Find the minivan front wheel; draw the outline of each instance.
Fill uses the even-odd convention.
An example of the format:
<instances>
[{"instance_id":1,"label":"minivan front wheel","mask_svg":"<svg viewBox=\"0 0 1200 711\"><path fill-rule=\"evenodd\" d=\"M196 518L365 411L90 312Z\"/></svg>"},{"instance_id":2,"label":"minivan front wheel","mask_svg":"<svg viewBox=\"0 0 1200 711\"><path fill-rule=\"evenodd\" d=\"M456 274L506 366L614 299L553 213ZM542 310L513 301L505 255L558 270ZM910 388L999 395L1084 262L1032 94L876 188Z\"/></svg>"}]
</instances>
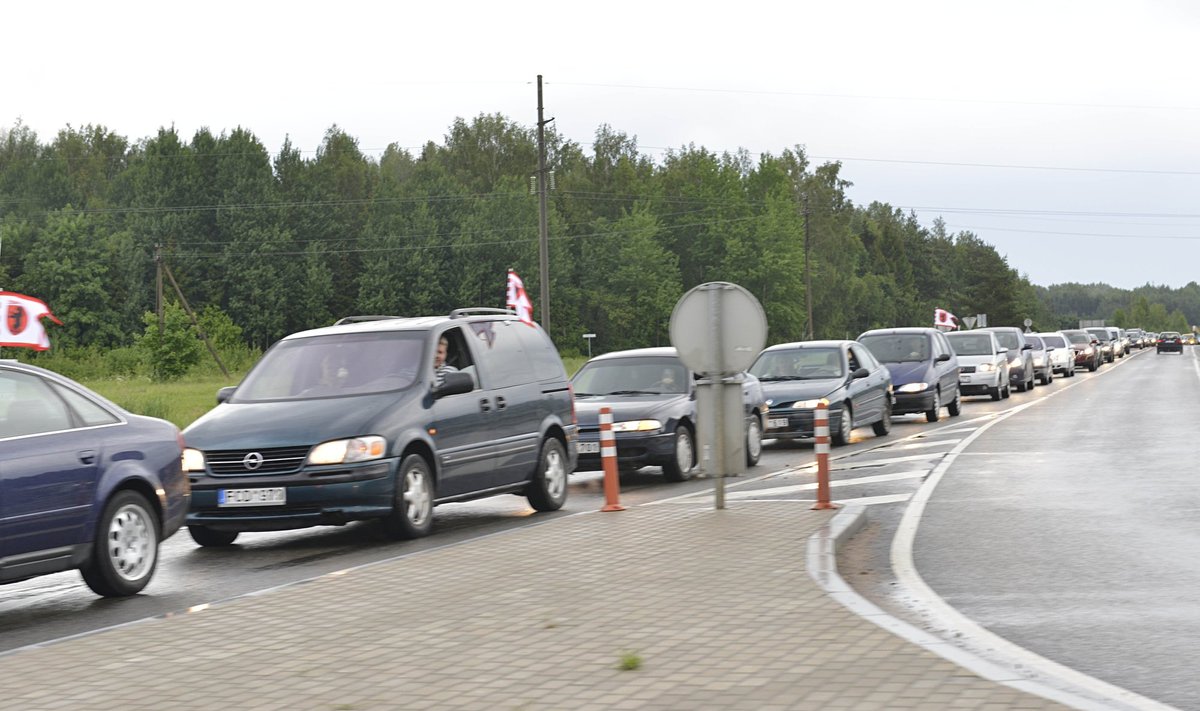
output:
<instances>
[{"instance_id":1,"label":"minivan front wheel","mask_svg":"<svg viewBox=\"0 0 1200 711\"><path fill-rule=\"evenodd\" d=\"M196 543L205 547L226 547L232 545L239 535L239 532L235 531L216 530L205 526L193 525L188 527L189 534Z\"/></svg>"},{"instance_id":2,"label":"minivan front wheel","mask_svg":"<svg viewBox=\"0 0 1200 711\"><path fill-rule=\"evenodd\" d=\"M535 510L545 512L559 510L563 505L567 497L568 485L567 486L568 470L567 457L562 443L554 437L548 437L543 444L537 467L530 482L526 488L526 496L530 504Z\"/></svg>"},{"instance_id":3,"label":"minivan front wheel","mask_svg":"<svg viewBox=\"0 0 1200 711\"><path fill-rule=\"evenodd\" d=\"M402 461L398 472L392 513L384 519L384 527L389 536L400 539L411 539L428 535L432 528L434 491L431 469L425 458L418 454L408 454Z\"/></svg>"},{"instance_id":4,"label":"minivan front wheel","mask_svg":"<svg viewBox=\"0 0 1200 711\"><path fill-rule=\"evenodd\" d=\"M132 490L123 490L116 493L106 504L99 520L89 560L80 570L85 582L96 594L108 597L122 597L137 594L148 584L155 570L158 559L159 532L157 514L144 496Z\"/></svg>"}]
</instances>

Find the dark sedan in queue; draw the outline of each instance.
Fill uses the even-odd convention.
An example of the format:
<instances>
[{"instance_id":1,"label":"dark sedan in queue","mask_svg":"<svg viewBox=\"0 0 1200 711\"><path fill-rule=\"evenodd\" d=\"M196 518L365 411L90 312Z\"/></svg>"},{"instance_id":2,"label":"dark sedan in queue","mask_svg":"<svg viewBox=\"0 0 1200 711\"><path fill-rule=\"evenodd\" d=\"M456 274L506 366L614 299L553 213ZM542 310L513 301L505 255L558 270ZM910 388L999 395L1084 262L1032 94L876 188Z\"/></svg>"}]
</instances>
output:
<instances>
[{"instance_id":1,"label":"dark sedan in queue","mask_svg":"<svg viewBox=\"0 0 1200 711\"><path fill-rule=\"evenodd\" d=\"M829 429L833 445L845 445L850 441L851 431L858 426L871 425L876 435L885 437L890 431L894 397L889 369L877 361L867 348L857 342L839 340L788 343L772 346L762 351L748 371L762 382L769 409L765 438L790 440L814 437L814 413L822 400L828 404Z\"/></svg>"},{"instance_id":2,"label":"dark sedan in queue","mask_svg":"<svg viewBox=\"0 0 1200 711\"><path fill-rule=\"evenodd\" d=\"M600 408L609 407L612 413L618 467L625 472L648 466L661 466L667 481L682 481L691 477L697 469L697 426L696 375L683 364L673 347L657 347L614 352L595 357L584 364L572 378L578 427L578 470L602 469L599 426ZM768 409L759 380L748 374L741 374L744 421L746 464L754 467L761 456L764 421Z\"/></svg>"}]
</instances>

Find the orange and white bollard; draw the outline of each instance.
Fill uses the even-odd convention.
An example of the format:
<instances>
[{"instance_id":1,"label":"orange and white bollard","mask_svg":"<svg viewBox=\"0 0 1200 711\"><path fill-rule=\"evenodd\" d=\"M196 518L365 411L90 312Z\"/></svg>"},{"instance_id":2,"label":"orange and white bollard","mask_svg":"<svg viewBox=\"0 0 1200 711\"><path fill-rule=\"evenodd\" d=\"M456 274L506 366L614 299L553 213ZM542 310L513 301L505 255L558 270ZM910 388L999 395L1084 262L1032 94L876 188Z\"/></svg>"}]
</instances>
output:
<instances>
[{"instance_id":1,"label":"orange and white bollard","mask_svg":"<svg viewBox=\"0 0 1200 711\"><path fill-rule=\"evenodd\" d=\"M604 476L605 505L601 508L602 512L626 510L619 502L619 480L615 436L612 430L612 418L611 407L602 407L599 414L600 432L600 447Z\"/></svg>"},{"instance_id":2,"label":"orange and white bollard","mask_svg":"<svg viewBox=\"0 0 1200 711\"><path fill-rule=\"evenodd\" d=\"M829 462L830 436L828 414L828 403L823 400L818 404L814 414L814 430L817 467L817 501L811 510L820 510L839 508L830 501Z\"/></svg>"}]
</instances>

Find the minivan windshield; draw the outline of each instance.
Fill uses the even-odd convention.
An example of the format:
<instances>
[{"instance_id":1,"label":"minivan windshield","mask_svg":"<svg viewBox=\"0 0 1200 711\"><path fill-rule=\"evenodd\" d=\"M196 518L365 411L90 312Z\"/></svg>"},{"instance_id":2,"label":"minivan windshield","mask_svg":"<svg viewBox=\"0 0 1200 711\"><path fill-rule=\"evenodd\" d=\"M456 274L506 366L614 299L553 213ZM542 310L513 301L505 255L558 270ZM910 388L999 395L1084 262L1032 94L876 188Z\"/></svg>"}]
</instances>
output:
<instances>
[{"instance_id":1,"label":"minivan windshield","mask_svg":"<svg viewBox=\"0 0 1200 711\"><path fill-rule=\"evenodd\" d=\"M923 334L878 334L864 336L859 339L881 363L921 362L930 360L930 344L927 336Z\"/></svg>"},{"instance_id":2,"label":"minivan windshield","mask_svg":"<svg viewBox=\"0 0 1200 711\"><path fill-rule=\"evenodd\" d=\"M992 355L994 353L992 345L993 341L988 333L951 333L946 336L958 356Z\"/></svg>"},{"instance_id":3,"label":"minivan windshield","mask_svg":"<svg viewBox=\"0 0 1200 711\"><path fill-rule=\"evenodd\" d=\"M686 369L677 357L638 356L595 360L586 363L571 380L576 397L601 396L684 394L690 392Z\"/></svg>"},{"instance_id":4,"label":"minivan windshield","mask_svg":"<svg viewBox=\"0 0 1200 711\"><path fill-rule=\"evenodd\" d=\"M763 352L748 371L764 382L792 380L825 379L845 377L840 348L818 347L820 348L792 348Z\"/></svg>"},{"instance_id":5,"label":"minivan windshield","mask_svg":"<svg viewBox=\"0 0 1200 711\"><path fill-rule=\"evenodd\" d=\"M422 366L431 367L432 355L428 360L422 357L424 332L387 331L383 332L326 335L284 340L268 351L240 385L234 395L233 401L294 400L359 395L397 390L413 385Z\"/></svg>"},{"instance_id":6,"label":"minivan windshield","mask_svg":"<svg viewBox=\"0 0 1200 711\"><path fill-rule=\"evenodd\" d=\"M1069 331L1064 333L1073 344L1081 344L1086 345L1090 344L1091 340L1088 334L1082 331Z\"/></svg>"}]
</instances>

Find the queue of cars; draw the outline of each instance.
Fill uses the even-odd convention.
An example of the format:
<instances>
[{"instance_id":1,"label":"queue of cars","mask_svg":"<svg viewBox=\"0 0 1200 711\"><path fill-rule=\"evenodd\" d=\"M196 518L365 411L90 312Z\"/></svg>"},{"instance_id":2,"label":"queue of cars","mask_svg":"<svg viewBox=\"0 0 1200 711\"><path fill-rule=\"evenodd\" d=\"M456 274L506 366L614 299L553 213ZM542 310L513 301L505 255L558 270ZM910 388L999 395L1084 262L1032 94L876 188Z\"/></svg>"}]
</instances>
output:
<instances>
[{"instance_id":1,"label":"queue of cars","mask_svg":"<svg viewBox=\"0 0 1200 711\"><path fill-rule=\"evenodd\" d=\"M99 595L124 596L142 591L156 568L159 543L184 526L201 547L229 547L244 532L275 531L375 518L391 537L411 539L430 533L437 505L503 494L523 495L535 511L555 511L566 502L569 475L577 469L601 468L600 409L611 409L618 467L626 471L657 465L668 481L683 481L697 472L697 380L672 348L644 348L591 357L571 378L544 330L501 309L459 309L445 316L411 318L367 315L287 336L271 347L238 385L219 390L216 407L181 432L168 422L129 413L77 383L36 367L0 360L0 584L75 568ZM826 402L833 444L847 445L854 429L870 426L877 437L889 435L893 415L920 414L929 422L961 414L963 396L982 395L998 400L1082 368L1093 370L1125 353L1124 334L1093 328L1031 334L1009 326L946 334L934 328L874 328L851 340L805 341L771 345L739 376L746 466L758 464L764 440L791 441L813 438L815 409ZM1182 350L1183 336L1165 332L1155 340L1159 352Z\"/></svg>"}]
</instances>

